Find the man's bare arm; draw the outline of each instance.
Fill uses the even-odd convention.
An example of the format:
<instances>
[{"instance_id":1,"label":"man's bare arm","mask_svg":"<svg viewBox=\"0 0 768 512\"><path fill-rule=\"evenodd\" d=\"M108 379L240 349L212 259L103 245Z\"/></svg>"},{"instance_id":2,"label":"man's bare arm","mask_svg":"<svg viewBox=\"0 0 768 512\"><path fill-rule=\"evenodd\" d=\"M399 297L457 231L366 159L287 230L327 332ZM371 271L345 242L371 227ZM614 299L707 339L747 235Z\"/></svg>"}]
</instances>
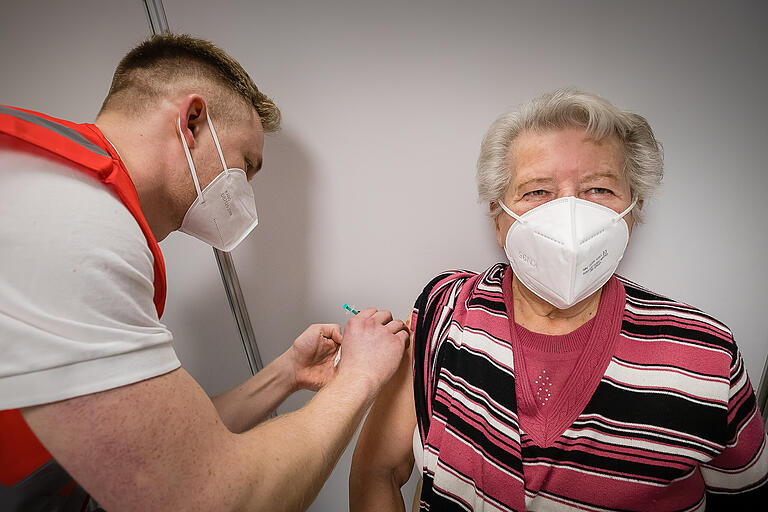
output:
<instances>
[{"instance_id":1,"label":"man's bare arm","mask_svg":"<svg viewBox=\"0 0 768 512\"><path fill-rule=\"evenodd\" d=\"M389 313L365 310L367 317L351 319L345 337L345 357L336 376L302 409L267 422L242 434L233 434L222 422L214 406L196 382L182 369L145 381L115 389L51 404L24 409L22 413L37 436L66 470L110 512L161 510L274 511L303 510L311 503L336 462L378 389L394 370L407 339L402 322L392 321ZM375 368L367 368L367 360L378 361Z\"/></svg>"},{"instance_id":2,"label":"man's bare arm","mask_svg":"<svg viewBox=\"0 0 768 512\"><path fill-rule=\"evenodd\" d=\"M305 330L294 342L288 350L252 377L236 387L211 398L225 425L233 432L240 433L253 427L265 419L291 394L300 389L318 390L331 381L335 373L333 361L342 337L340 326L334 324L314 324Z\"/></svg>"}]
</instances>

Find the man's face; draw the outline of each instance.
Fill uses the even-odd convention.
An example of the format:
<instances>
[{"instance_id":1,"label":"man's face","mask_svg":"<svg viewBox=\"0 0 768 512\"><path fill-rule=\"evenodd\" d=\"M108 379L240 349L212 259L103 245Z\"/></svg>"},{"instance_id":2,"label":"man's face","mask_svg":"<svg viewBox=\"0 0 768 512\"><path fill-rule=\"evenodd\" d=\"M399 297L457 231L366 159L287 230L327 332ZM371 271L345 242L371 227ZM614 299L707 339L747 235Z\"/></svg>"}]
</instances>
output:
<instances>
[{"instance_id":1,"label":"man's face","mask_svg":"<svg viewBox=\"0 0 768 512\"><path fill-rule=\"evenodd\" d=\"M249 180L259 171L262 165L264 140L263 128L259 118L254 111L247 119L229 120L211 118L228 168L238 168L244 170ZM198 122L194 131L195 144L191 152L201 190L208 185L224 170L212 135L207 122ZM182 173L183 178L179 184L176 194L180 199L181 212L180 210L179 226L185 213L198 196L188 167L185 162L186 171Z\"/></svg>"},{"instance_id":2,"label":"man's face","mask_svg":"<svg viewBox=\"0 0 768 512\"><path fill-rule=\"evenodd\" d=\"M212 119L216 130L227 167L243 169L250 180L262 166L264 139L264 132L258 116L253 112L251 119L219 121L215 118ZM202 128L209 133L201 137L200 151L203 155L206 165L206 177L199 176L201 189L209 184L223 170L215 144L206 123Z\"/></svg>"},{"instance_id":3,"label":"man's face","mask_svg":"<svg viewBox=\"0 0 768 512\"><path fill-rule=\"evenodd\" d=\"M571 196L601 204L619 213L626 209L632 201L629 184L622 170L624 156L619 141L614 137L609 137L598 143L588 138L584 130L579 128L567 128L535 133L522 133L512 144L507 156L513 176L503 200L506 206L519 215L556 198ZM508 229L515 220L505 212L495 218L497 243L503 249ZM625 218L631 232L633 221L628 214Z\"/></svg>"}]
</instances>

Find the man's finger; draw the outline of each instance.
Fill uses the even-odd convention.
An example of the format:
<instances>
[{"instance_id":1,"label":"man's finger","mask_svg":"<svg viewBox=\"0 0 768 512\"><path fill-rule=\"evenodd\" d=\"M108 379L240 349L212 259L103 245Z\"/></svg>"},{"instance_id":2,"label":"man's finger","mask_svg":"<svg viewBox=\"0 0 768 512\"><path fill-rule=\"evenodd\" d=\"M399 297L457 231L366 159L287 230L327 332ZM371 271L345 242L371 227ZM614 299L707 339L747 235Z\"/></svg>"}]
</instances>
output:
<instances>
[{"instance_id":1,"label":"man's finger","mask_svg":"<svg viewBox=\"0 0 768 512\"><path fill-rule=\"evenodd\" d=\"M383 325L386 325L393 320L392 312L385 310L381 310L373 315L374 320L375 320Z\"/></svg>"},{"instance_id":2,"label":"man's finger","mask_svg":"<svg viewBox=\"0 0 768 512\"><path fill-rule=\"evenodd\" d=\"M394 335L400 331L405 330L407 331L407 328L404 322L398 319L396 319L389 322L386 326Z\"/></svg>"},{"instance_id":3,"label":"man's finger","mask_svg":"<svg viewBox=\"0 0 768 512\"><path fill-rule=\"evenodd\" d=\"M342 334L340 326L337 324L318 324L320 331L321 336L331 339L337 344L340 344L342 339Z\"/></svg>"},{"instance_id":4,"label":"man's finger","mask_svg":"<svg viewBox=\"0 0 768 512\"><path fill-rule=\"evenodd\" d=\"M408 332L404 330L402 330L398 332L397 331L396 335L404 344L404 348L407 349L410 345L410 336Z\"/></svg>"},{"instance_id":5,"label":"man's finger","mask_svg":"<svg viewBox=\"0 0 768 512\"><path fill-rule=\"evenodd\" d=\"M359 311L359 313L354 317L352 318L367 318L373 316L378 310L375 308L367 308Z\"/></svg>"}]
</instances>

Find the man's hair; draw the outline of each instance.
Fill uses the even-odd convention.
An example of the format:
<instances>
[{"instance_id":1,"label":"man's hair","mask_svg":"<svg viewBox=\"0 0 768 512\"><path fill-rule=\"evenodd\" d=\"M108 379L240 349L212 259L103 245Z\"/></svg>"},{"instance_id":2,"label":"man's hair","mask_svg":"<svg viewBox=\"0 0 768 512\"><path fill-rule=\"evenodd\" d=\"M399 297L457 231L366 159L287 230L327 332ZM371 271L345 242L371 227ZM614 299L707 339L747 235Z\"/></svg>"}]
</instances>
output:
<instances>
[{"instance_id":1,"label":"man's hair","mask_svg":"<svg viewBox=\"0 0 768 512\"><path fill-rule=\"evenodd\" d=\"M118 110L127 114L145 112L167 93L182 91L203 91L209 109L213 110L218 117L231 118L236 117L243 107L253 107L259 116L265 132L276 131L280 127L281 114L274 102L259 90L251 78L238 62L221 49L209 41L182 34L163 34L150 37L126 54L116 68L109 92L100 111Z\"/></svg>"},{"instance_id":2,"label":"man's hair","mask_svg":"<svg viewBox=\"0 0 768 512\"><path fill-rule=\"evenodd\" d=\"M502 212L497 203L502 200L512 179L513 171L509 153L513 141L523 133L576 127L584 129L588 137L597 142L611 136L617 137L624 152L623 172L629 182L631 194L641 200L649 198L660 184L663 176L663 159L661 143L657 141L649 124L645 118L637 114L620 110L604 98L573 88L563 88L537 97L522 106L518 110L501 115L490 127L481 145L476 176L480 201L495 203L490 213L493 218ZM635 207L632 211L633 219L637 222L642 220L639 209Z\"/></svg>"}]
</instances>

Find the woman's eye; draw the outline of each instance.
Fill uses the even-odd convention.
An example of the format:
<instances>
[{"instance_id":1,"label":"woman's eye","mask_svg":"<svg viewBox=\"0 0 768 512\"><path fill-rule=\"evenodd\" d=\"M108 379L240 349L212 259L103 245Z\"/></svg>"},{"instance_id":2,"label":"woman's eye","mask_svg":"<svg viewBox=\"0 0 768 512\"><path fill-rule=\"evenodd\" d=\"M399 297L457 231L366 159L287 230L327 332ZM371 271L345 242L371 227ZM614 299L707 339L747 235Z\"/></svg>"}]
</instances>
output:
<instances>
[{"instance_id":1,"label":"woman's eye","mask_svg":"<svg viewBox=\"0 0 768 512\"><path fill-rule=\"evenodd\" d=\"M533 191L528 192L523 196L526 197L533 198L537 197L541 197L548 193L544 190L535 190Z\"/></svg>"},{"instance_id":2,"label":"woman's eye","mask_svg":"<svg viewBox=\"0 0 768 512\"><path fill-rule=\"evenodd\" d=\"M588 190L588 193L601 195L608 194L612 193L609 189L597 187Z\"/></svg>"}]
</instances>

